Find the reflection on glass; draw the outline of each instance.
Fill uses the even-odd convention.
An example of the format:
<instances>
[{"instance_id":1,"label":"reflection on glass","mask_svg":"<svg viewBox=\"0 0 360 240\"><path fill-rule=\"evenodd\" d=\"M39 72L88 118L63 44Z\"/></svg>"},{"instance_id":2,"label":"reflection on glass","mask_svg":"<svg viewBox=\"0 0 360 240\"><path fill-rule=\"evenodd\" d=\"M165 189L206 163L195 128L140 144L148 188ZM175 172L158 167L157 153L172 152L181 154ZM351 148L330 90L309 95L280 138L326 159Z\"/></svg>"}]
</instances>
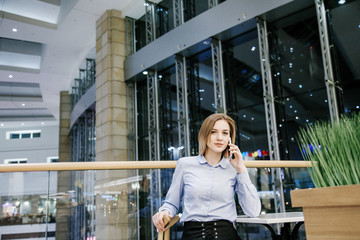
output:
<instances>
[{"instance_id":1,"label":"reflection on glass","mask_svg":"<svg viewBox=\"0 0 360 240\"><path fill-rule=\"evenodd\" d=\"M212 61L211 50L210 48L192 57L187 59L188 96L189 114L189 121L190 143L190 155L198 155L198 132L203 121L206 117L215 112L215 107L214 88L212 66Z\"/></svg>"},{"instance_id":2,"label":"reflection on glass","mask_svg":"<svg viewBox=\"0 0 360 240\"><path fill-rule=\"evenodd\" d=\"M56 197L57 177L57 173L53 173L49 178L48 172L16 172L14 173L0 173L0 235L1 239L13 239L20 234L23 238L36 237L40 238L46 236L51 237L55 237L55 225L57 214L57 208L56 208L58 200Z\"/></svg>"},{"instance_id":3,"label":"reflection on glass","mask_svg":"<svg viewBox=\"0 0 360 240\"><path fill-rule=\"evenodd\" d=\"M137 99L137 110L138 132L138 152L139 160L149 160L149 151L148 128L148 109L147 88L147 84L145 76L144 79L136 83L137 85L137 91L136 95Z\"/></svg>"},{"instance_id":4,"label":"reflection on glass","mask_svg":"<svg viewBox=\"0 0 360 240\"><path fill-rule=\"evenodd\" d=\"M160 140L160 156L161 160L174 160L179 158L179 152L177 114L177 103L176 84L175 67L173 66L168 69L159 72L157 77L158 81L159 112Z\"/></svg>"},{"instance_id":5,"label":"reflection on glass","mask_svg":"<svg viewBox=\"0 0 360 240\"><path fill-rule=\"evenodd\" d=\"M336 2L326 1L325 6L327 10L327 16L329 24L329 39L331 48L333 68L335 81L339 87L337 89L340 112L348 114L360 111L360 101L357 95L360 90L360 71L359 64L360 48L356 47L360 38L360 18L358 12L360 8L360 1L346 1L346 3L341 5Z\"/></svg>"},{"instance_id":6,"label":"reflection on glass","mask_svg":"<svg viewBox=\"0 0 360 240\"><path fill-rule=\"evenodd\" d=\"M329 119L329 110L325 84L321 50L316 14L314 7L297 13L297 15L283 19L270 25L271 32L272 32L270 40L272 69L276 110L277 111L278 135L281 140L279 143L281 159L302 159L300 151L297 146L296 139L296 134L299 128L308 124L312 124L315 120L325 120Z\"/></svg>"},{"instance_id":7,"label":"reflection on glass","mask_svg":"<svg viewBox=\"0 0 360 240\"><path fill-rule=\"evenodd\" d=\"M244 35L239 36L224 43L225 48L224 55L224 64L226 84L226 97L228 114L233 117L237 125L237 137L236 142L240 147L246 158L253 159L268 159L268 146L263 97L263 93L260 64L259 55L257 34L256 29Z\"/></svg>"}]
</instances>

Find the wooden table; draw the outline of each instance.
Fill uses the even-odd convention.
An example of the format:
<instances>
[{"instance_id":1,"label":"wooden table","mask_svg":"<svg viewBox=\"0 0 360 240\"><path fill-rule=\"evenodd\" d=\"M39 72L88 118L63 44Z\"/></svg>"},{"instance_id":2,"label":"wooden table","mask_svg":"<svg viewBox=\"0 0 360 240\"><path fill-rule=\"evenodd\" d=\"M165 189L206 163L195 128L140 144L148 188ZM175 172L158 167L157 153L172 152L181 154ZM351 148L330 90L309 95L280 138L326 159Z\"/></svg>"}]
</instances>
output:
<instances>
[{"instance_id":1,"label":"wooden table","mask_svg":"<svg viewBox=\"0 0 360 240\"><path fill-rule=\"evenodd\" d=\"M265 226L271 233L273 239L279 240L297 239L297 234L300 227L304 222L304 217L302 212L286 212L284 213L274 213L262 214L254 218L250 218L245 215L238 216L236 222L237 223L244 223L261 224ZM282 227L279 236L275 231L270 224L278 224L280 223L285 225ZM290 235L290 223L296 222L295 226Z\"/></svg>"}]
</instances>

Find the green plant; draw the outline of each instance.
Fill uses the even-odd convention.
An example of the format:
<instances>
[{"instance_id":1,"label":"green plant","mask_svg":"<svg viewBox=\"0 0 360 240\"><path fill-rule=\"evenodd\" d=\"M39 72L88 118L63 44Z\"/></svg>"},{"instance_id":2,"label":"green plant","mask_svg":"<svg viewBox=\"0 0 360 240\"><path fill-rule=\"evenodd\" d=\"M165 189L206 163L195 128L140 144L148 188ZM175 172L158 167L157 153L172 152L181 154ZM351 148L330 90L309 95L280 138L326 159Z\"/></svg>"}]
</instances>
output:
<instances>
[{"instance_id":1,"label":"green plant","mask_svg":"<svg viewBox=\"0 0 360 240\"><path fill-rule=\"evenodd\" d=\"M305 160L311 161L312 168L309 168L309 173L315 187L323 187L345 185L360 184L360 114L354 114L348 117L344 116L341 117L338 123L331 124L330 122L320 122L316 123L312 126L308 125L308 126L299 130L297 140L303 156Z\"/></svg>"}]
</instances>

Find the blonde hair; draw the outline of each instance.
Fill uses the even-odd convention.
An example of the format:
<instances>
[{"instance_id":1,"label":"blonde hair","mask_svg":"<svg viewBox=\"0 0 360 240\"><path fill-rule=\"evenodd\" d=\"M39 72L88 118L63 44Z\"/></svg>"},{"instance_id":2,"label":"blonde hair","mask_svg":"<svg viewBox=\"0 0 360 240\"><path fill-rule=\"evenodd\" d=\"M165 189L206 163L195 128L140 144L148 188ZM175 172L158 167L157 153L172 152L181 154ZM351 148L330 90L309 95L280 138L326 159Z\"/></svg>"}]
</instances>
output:
<instances>
[{"instance_id":1,"label":"blonde hair","mask_svg":"<svg viewBox=\"0 0 360 240\"><path fill-rule=\"evenodd\" d=\"M233 143L235 143L235 123L233 119L227 115L222 113L216 113L207 117L202 124L199 133L198 137L199 147L199 155L204 155L207 148L207 141L215 123L219 120L225 120L229 124L231 141ZM225 149L223 153L224 156L224 154L227 149Z\"/></svg>"}]
</instances>

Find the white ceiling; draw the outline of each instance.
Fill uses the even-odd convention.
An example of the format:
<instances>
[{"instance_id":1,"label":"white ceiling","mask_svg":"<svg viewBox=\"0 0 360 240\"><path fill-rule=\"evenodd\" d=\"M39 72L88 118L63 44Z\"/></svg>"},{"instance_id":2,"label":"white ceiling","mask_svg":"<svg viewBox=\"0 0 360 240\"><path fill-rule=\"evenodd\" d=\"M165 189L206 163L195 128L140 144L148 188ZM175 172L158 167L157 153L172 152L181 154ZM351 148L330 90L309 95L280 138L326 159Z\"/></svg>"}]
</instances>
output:
<instances>
[{"instance_id":1,"label":"white ceiling","mask_svg":"<svg viewBox=\"0 0 360 240\"><path fill-rule=\"evenodd\" d=\"M70 91L73 81L78 75L79 69L85 58L95 58L95 47L96 21L109 9L121 10L124 17L129 16L137 19L145 13L144 0L5 0L0 0L0 127L13 128L46 125L57 125L59 116L59 91ZM13 28L17 28L17 32L13 32ZM33 98L34 94L38 97Z\"/></svg>"}]
</instances>

